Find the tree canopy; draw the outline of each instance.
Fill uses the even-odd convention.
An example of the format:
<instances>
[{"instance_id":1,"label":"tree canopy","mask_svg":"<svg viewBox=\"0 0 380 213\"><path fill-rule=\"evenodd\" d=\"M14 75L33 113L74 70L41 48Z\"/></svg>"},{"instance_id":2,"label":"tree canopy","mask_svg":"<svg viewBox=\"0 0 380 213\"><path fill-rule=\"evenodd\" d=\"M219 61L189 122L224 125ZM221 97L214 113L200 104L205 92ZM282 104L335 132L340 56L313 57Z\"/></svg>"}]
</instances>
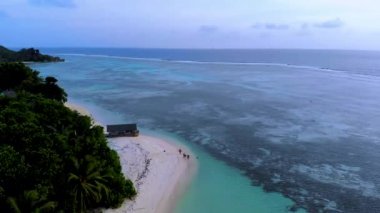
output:
<instances>
[{"instance_id":1,"label":"tree canopy","mask_svg":"<svg viewBox=\"0 0 380 213\"><path fill-rule=\"evenodd\" d=\"M44 81L39 75L39 72L33 70L21 63L0 63L0 92L7 90L14 90L19 92L23 91L35 94L40 94L45 97L56 100L64 103L67 99L67 95L63 89L56 84L58 80L53 77L46 77Z\"/></svg>"},{"instance_id":2,"label":"tree canopy","mask_svg":"<svg viewBox=\"0 0 380 213\"><path fill-rule=\"evenodd\" d=\"M30 48L25 49L25 48L18 51L13 51L2 46L0 46L0 62L57 62L64 61L64 60L58 57L57 57L41 54L39 50L38 49Z\"/></svg>"},{"instance_id":3,"label":"tree canopy","mask_svg":"<svg viewBox=\"0 0 380 213\"><path fill-rule=\"evenodd\" d=\"M85 212L92 209L118 207L127 198L132 198L136 193L132 183L123 176L119 159L117 153L109 148L102 127L92 125L91 119L67 108L63 104L66 100L66 93L57 84L58 80L53 77L41 78L38 73L20 63L0 63L0 95L0 118L0 212ZM11 97L3 94L11 90L17 94Z\"/></svg>"}]
</instances>

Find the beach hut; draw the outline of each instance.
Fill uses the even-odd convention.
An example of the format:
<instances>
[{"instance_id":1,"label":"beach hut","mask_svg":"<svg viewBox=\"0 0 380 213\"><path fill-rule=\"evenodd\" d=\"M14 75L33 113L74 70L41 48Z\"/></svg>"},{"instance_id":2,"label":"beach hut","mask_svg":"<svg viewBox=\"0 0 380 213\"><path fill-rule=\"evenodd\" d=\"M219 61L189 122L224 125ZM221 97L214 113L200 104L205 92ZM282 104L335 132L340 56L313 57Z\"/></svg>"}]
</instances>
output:
<instances>
[{"instance_id":1,"label":"beach hut","mask_svg":"<svg viewBox=\"0 0 380 213\"><path fill-rule=\"evenodd\" d=\"M117 124L115 125L107 125L107 133L108 131L107 137L114 137L127 136L131 136L136 137L139 135L139 131L137 128L137 124Z\"/></svg>"}]
</instances>

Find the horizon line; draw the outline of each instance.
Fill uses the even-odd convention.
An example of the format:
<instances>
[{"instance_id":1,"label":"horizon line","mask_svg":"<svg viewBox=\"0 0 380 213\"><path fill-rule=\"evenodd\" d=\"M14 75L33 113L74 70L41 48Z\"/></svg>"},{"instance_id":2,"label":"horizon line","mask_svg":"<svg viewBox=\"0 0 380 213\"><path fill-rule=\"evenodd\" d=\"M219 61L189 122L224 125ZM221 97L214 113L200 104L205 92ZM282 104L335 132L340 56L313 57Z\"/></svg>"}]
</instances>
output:
<instances>
[{"instance_id":1,"label":"horizon line","mask_svg":"<svg viewBox=\"0 0 380 213\"><path fill-rule=\"evenodd\" d=\"M19 47L14 46L10 47L6 47L11 49L34 48L40 49L43 48L55 48L59 49L66 48L80 49L78 48L97 49L148 49L153 50L151 49L164 50L312 50L345 51L365 51L380 52L380 49L354 49L346 48L348 49L340 48L296 48L298 47L290 48L229 48L231 47L223 48L206 48L208 47L202 48L196 47L192 48L188 47L124 47L102 46L82 46L84 47L78 46L39 46Z\"/></svg>"}]
</instances>

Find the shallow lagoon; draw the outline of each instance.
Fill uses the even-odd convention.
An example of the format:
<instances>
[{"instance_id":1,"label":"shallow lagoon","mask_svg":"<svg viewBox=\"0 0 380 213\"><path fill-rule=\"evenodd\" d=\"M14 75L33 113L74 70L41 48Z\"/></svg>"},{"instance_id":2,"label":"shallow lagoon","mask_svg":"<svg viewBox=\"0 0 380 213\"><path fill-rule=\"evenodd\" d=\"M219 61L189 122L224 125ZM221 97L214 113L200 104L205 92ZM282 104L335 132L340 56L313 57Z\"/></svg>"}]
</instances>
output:
<instances>
[{"instance_id":1,"label":"shallow lagoon","mask_svg":"<svg viewBox=\"0 0 380 213\"><path fill-rule=\"evenodd\" d=\"M274 213L287 212L295 204L289 199L284 197L278 193L268 193L264 192L262 187L252 186L250 180L245 176L241 174L241 171L227 165L223 162L216 159L208 154L199 146L187 142L182 138L174 134L157 130L139 129L144 134L159 137L173 143L187 146L195 156L199 164L197 173L188 187L177 205L175 212L182 213L190 213L197 212L201 213L218 212L249 212ZM101 108L89 102L83 102L79 100L75 100L71 99L70 102L86 107L98 121L103 124L110 123L118 123L123 122L123 118L118 114ZM305 212L301 209L296 212Z\"/></svg>"},{"instance_id":2,"label":"shallow lagoon","mask_svg":"<svg viewBox=\"0 0 380 213\"><path fill-rule=\"evenodd\" d=\"M248 187L251 182L257 185L263 185L266 190L280 192L296 201L298 205L305 206L311 211L375 212L379 210L380 184L379 146L380 136L380 78L376 75L348 71L276 64L201 63L80 56L65 56L68 62L60 64L45 64L33 65L45 75L56 75L73 99L93 103L116 114L118 118L138 123L145 128L174 133L191 145L200 146L209 158L204 164L216 159L229 164L218 164L222 175L227 170L237 178L227 175L206 185L211 189L219 188L212 184L224 184L239 179L235 185L249 191L241 192L246 199L244 208L251 209L256 199L250 198L259 193L260 188ZM186 209L203 200L194 200L207 194L208 189L201 193L197 191L208 178L200 178L195 180L181 205ZM209 201L221 205L229 205L236 208L233 201L217 203L218 199ZM285 201L275 201L283 206L290 205ZM200 168L200 176L209 170Z\"/></svg>"}]
</instances>

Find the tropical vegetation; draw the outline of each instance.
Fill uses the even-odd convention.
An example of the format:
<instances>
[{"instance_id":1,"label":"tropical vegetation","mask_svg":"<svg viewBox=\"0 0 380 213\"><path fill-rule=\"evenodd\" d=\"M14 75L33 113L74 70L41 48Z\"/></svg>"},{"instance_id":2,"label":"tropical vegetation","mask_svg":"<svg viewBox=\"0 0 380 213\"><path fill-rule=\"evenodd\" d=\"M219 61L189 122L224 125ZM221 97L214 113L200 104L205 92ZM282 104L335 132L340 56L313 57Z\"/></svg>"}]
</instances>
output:
<instances>
[{"instance_id":1,"label":"tropical vegetation","mask_svg":"<svg viewBox=\"0 0 380 213\"><path fill-rule=\"evenodd\" d=\"M58 62L63 61L65 60L58 57L57 57L41 54L39 50L38 49L30 48L25 48L18 51L14 51L6 48L0 45L0 62Z\"/></svg>"},{"instance_id":2,"label":"tropical vegetation","mask_svg":"<svg viewBox=\"0 0 380 213\"><path fill-rule=\"evenodd\" d=\"M38 72L20 63L0 63L0 212L86 212L106 208L116 208L127 198L132 198L136 193L131 181L123 176L119 159L117 153L109 148L102 127L94 125L90 118L82 115L64 106L67 96L65 92L58 84L58 80L53 77L41 78Z\"/></svg>"}]
</instances>

